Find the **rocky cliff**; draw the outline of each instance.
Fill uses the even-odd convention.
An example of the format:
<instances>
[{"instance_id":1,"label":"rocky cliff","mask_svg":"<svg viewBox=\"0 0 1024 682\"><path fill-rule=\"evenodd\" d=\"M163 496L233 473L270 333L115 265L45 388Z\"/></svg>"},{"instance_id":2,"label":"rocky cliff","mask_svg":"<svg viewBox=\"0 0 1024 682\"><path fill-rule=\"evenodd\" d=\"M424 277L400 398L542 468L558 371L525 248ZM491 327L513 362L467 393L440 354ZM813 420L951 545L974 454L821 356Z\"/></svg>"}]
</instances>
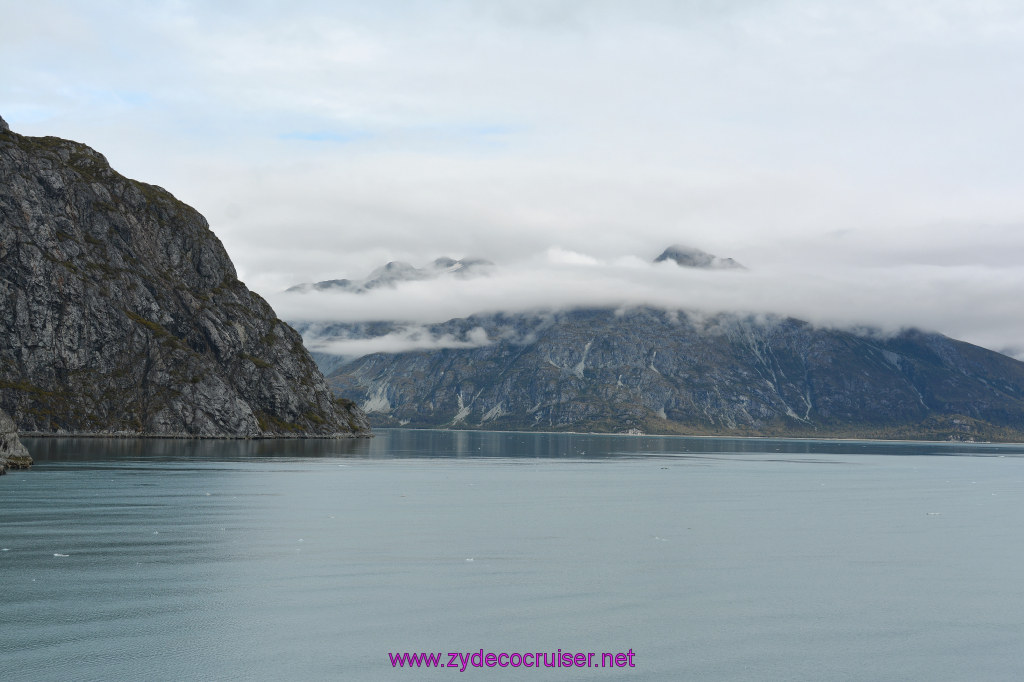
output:
<instances>
[{"instance_id":1,"label":"rocky cliff","mask_svg":"<svg viewBox=\"0 0 1024 682\"><path fill-rule=\"evenodd\" d=\"M12 133L4 122L0 128L0 409L8 411L22 432L225 437L286 437L366 434L368 427L364 414L348 401L336 402L296 332L276 317L268 304L239 281L227 253L202 216L161 188L126 178L112 169L102 155L82 144L53 137L28 137Z\"/></svg>"},{"instance_id":2,"label":"rocky cliff","mask_svg":"<svg viewBox=\"0 0 1024 682\"><path fill-rule=\"evenodd\" d=\"M435 337L466 339L484 329L489 342L482 346L369 355L343 363L328 379L338 394L359 402L370 414L373 424L434 427L744 435L834 436L943 439L1024 440L1024 362L936 334L908 331L894 335L819 328L798 320L725 314L709 317L639 307L628 311L596 309L532 315L481 315L429 327ZM341 336L387 334L390 327L339 325L318 332Z\"/></svg>"},{"instance_id":3,"label":"rocky cliff","mask_svg":"<svg viewBox=\"0 0 1024 682\"><path fill-rule=\"evenodd\" d=\"M16 427L12 419L4 412L0 410L0 475L5 474L8 468L26 468L32 465L32 458L19 439Z\"/></svg>"}]
</instances>

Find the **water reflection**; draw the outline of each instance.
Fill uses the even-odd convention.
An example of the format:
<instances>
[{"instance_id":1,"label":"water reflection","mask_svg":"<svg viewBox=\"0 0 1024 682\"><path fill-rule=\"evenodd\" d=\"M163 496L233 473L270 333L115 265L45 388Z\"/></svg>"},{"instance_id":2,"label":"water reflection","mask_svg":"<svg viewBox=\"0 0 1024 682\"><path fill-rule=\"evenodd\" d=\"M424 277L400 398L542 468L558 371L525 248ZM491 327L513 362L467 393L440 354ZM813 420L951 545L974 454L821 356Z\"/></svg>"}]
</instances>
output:
<instances>
[{"instance_id":1,"label":"water reflection","mask_svg":"<svg viewBox=\"0 0 1024 682\"><path fill-rule=\"evenodd\" d=\"M662 436L628 436L595 434L422 430L396 430L378 430L370 451L372 457L512 457L600 459L607 458L660 456L687 457L738 455L764 456L795 455L903 455L936 456L1024 456L1024 446L1016 444L984 444L823 440L755 438L736 439L713 437Z\"/></svg>"},{"instance_id":2,"label":"water reflection","mask_svg":"<svg viewBox=\"0 0 1024 682\"><path fill-rule=\"evenodd\" d=\"M126 460L153 461L208 460L238 460L282 458L366 457L370 454L370 439L272 439L250 440L205 439L119 438L23 438L22 440L37 463L50 462Z\"/></svg>"},{"instance_id":3,"label":"water reflection","mask_svg":"<svg viewBox=\"0 0 1024 682\"><path fill-rule=\"evenodd\" d=\"M832 459L837 455L978 456L1024 457L1023 445L902 442L806 440L664 436L630 436L564 433L560 434L511 432L380 429L372 439L217 440L88 438L23 438L36 463L115 460L130 461L222 461L283 458L287 459L344 458L394 459L409 458L476 458L601 459L631 457L657 457L692 458L748 456L760 458L794 455L805 461L808 455Z\"/></svg>"}]
</instances>

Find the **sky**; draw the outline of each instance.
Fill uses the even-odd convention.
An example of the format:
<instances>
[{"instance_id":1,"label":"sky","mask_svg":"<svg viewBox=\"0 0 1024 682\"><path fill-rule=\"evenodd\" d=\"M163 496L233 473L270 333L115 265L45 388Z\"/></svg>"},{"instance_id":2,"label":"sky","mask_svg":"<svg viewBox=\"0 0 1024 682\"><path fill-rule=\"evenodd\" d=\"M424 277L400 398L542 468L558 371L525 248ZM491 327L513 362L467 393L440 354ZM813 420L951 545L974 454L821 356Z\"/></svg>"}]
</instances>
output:
<instances>
[{"instance_id":1,"label":"sky","mask_svg":"<svg viewBox=\"0 0 1024 682\"><path fill-rule=\"evenodd\" d=\"M428 323L484 310L527 310L541 306L657 304L666 307L777 313L831 325L920 326L1024 358L1024 131L1024 3L991 1L424 0L247 2L0 0L0 113L16 133L74 138L102 152L121 174L165 187L205 215L249 287L266 297L285 320L405 319ZM390 260L424 265L438 256L487 258L497 264L490 278L462 282L444 279L366 295L281 295L293 283L361 277ZM649 261L676 242L743 262L748 271L701 273Z\"/></svg>"}]
</instances>

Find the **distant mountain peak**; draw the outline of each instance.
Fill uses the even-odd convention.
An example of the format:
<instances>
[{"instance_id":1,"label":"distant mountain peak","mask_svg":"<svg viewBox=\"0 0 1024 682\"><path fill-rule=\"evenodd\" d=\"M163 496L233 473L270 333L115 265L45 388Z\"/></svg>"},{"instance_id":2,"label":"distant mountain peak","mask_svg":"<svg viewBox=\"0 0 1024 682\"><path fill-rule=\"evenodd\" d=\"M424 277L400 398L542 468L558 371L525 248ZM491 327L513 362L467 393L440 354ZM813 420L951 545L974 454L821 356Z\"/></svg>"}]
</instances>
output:
<instances>
[{"instance_id":1,"label":"distant mountain peak","mask_svg":"<svg viewBox=\"0 0 1024 682\"><path fill-rule=\"evenodd\" d=\"M416 270L415 266L402 261L390 261L381 268L374 272L386 272L390 273L399 272L407 272Z\"/></svg>"},{"instance_id":2,"label":"distant mountain peak","mask_svg":"<svg viewBox=\"0 0 1024 682\"><path fill-rule=\"evenodd\" d=\"M285 291L293 293L304 293L310 291L322 291L329 290L362 293L382 287L394 288L401 282L428 280L450 275L461 278L466 278L482 275L493 263L484 259L474 258L454 259L447 257L439 257L421 269L403 261L392 261L373 270L366 278L361 280L339 279L329 280L313 283L304 283L290 287Z\"/></svg>"},{"instance_id":3,"label":"distant mountain peak","mask_svg":"<svg viewBox=\"0 0 1024 682\"><path fill-rule=\"evenodd\" d=\"M694 247L678 244L667 247L653 262L657 263L669 260L674 261L678 266L685 267L707 269L747 269L743 265L730 258L721 258Z\"/></svg>"}]
</instances>

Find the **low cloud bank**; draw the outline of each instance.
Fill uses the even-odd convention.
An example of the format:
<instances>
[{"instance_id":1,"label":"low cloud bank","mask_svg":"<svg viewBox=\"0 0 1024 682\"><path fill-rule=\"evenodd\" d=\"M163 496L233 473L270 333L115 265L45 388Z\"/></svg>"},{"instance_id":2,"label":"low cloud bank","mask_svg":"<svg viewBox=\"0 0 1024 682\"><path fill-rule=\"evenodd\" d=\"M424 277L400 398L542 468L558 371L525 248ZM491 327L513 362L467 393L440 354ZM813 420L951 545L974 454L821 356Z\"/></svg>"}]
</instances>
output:
<instances>
[{"instance_id":1,"label":"low cloud bank","mask_svg":"<svg viewBox=\"0 0 1024 682\"><path fill-rule=\"evenodd\" d=\"M311 351L346 357L355 358L374 353L398 353L416 350L433 350L447 348L473 348L487 345L490 341L485 330L478 328L471 330L463 340L450 334L436 335L421 327L408 326L384 335L367 338L349 338L311 333L305 337L305 344Z\"/></svg>"},{"instance_id":2,"label":"low cloud bank","mask_svg":"<svg viewBox=\"0 0 1024 682\"><path fill-rule=\"evenodd\" d=\"M730 312L792 316L826 327L874 327L884 332L913 327L933 331L1019 357L1024 357L1024 320L1019 313L1019 292L1024 291L1024 270L988 265L881 264L868 266L848 264L753 267L749 270L703 270L680 267L670 262L654 264L637 257L604 258L552 248L540 257L499 265L489 275L467 280L446 279L400 283L395 287L359 294L323 292L269 296L280 317L290 321L353 322L384 320L412 324L403 331L371 339L310 339L312 349L351 356L371 352L399 352L420 348L469 347L486 343L485 334L469 340L430 336L417 326L482 313L514 313L587 307L621 307L644 306L709 313Z\"/></svg>"}]
</instances>

